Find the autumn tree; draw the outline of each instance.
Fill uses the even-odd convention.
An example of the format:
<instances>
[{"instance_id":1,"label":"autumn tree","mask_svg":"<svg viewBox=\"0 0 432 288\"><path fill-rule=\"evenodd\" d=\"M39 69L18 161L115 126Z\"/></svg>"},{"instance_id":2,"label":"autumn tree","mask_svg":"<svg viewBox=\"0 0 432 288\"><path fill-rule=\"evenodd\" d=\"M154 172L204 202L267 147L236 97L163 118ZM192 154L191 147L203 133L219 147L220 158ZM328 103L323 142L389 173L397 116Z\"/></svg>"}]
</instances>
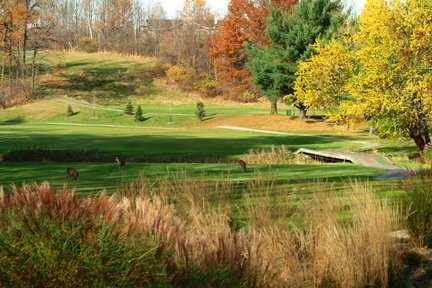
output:
<instances>
[{"instance_id":1,"label":"autumn tree","mask_svg":"<svg viewBox=\"0 0 432 288\"><path fill-rule=\"evenodd\" d=\"M356 49L354 56L358 64L358 69L348 86L349 92L356 98L358 105L362 105L365 117L375 123L381 135L394 136L404 136L413 139L419 151L424 151L430 142L428 122L432 115L432 72L431 68L432 58L431 47L432 25L432 1L416 0L396 1L374 0L368 0L359 20L359 29L354 38Z\"/></svg>"},{"instance_id":2,"label":"autumn tree","mask_svg":"<svg viewBox=\"0 0 432 288\"><path fill-rule=\"evenodd\" d=\"M172 35L177 54L177 62L186 64L196 71L207 73L210 65L208 61L208 47L209 37L215 26L215 17L210 11L205 0L185 0L179 19L181 24L174 31L175 35Z\"/></svg>"},{"instance_id":3,"label":"autumn tree","mask_svg":"<svg viewBox=\"0 0 432 288\"><path fill-rule=\"evenodd\" d=\"M210 51L210 56L213 62L216 77L230 93L239 94L252 89L251 75L246 66L248 55L245 50L245 43L253 43L258 46L268 46L269 40L266 31L266 23L265 19L268 17L270 8L275 7L279 8L286 12L290 11L297 2L297 0L280 0L266 1L262 0L258 1L246 0L231 0L228 9L228 14L222 22L211 40Z\"/></svg>"},{"instance_id":4,"label":"autumn tree","mask_svg":"<svg viewBox=\"0 0 432 288\"><path fill-rule=\"evenodd\" d=\"M296 98L294 92L294 82L299 62L304 61L313 55L314 51L313 45L318 40L327 41L337 34L341 26L346 21L346 15L343 11L343 6L341 1L325 0L305 0L296 5L292 13L288 14L279 9L273 10L267 21L267 31L270 41L269 47L262 47L255 45L251 46L248 50L251 56L249 61L249 65L255 84L259 87L263 94L269 98L272 106L271 113L277 113L277 102L284 96L291 95L286 98L288 103L299 109L300 113L300 118L305 118L308 107L301 100Z\"/></svg>"},{"instance_id":5,"label":"autumn tree","mask_svg":"<svg viewBox=\"0 0 432 288\"><path fill-rule=\"evenodd\" d=\"M48 42L50 33L50 29L55 23L50 17L49 11L54 1L44 0L6 0L0 2L0 49L2 61L0 85L1 89L1 93L0 106L9 106L28 101L31 97L35 95L36 65L37 52L41 42ZM27 53L30 49L34 50L31 65L28 64ZM27 81L31 74L31 81ZM31 67L30 71L27 67Z\"/></svg>"},{"instance_id":6,"label":"autumn tree","mask_svg":"<svg viewBox=\"0 0 432 288\"><path fill-rule=\"evenodd\" d=\"M352 100L347 89L347 83L351 79L355 65L348 41L332 39L327 45L319 41L314 47L315 53L310 59L300 63L296 75L296 79L294 83L294 97L308 107L320 109L327 111L337 109L341 102Z\"/></svg>"}]
</instances>

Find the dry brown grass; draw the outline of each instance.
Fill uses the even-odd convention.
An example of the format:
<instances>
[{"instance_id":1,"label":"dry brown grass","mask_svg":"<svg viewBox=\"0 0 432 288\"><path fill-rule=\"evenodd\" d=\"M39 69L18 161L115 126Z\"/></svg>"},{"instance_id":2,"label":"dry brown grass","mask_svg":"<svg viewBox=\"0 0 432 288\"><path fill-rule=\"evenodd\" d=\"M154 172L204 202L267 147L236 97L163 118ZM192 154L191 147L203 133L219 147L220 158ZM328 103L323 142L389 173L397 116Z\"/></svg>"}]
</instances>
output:
<instances>
[{"instance_id":1,"label":"dry brown grass","mask_svg":"<svg viewBox=\"0 0 432 288\"><path fill-rule=\"evenodd\" d=\"M334 197L323 199L318 206L314 207L310 221L312 237L307 237L316 240L311 242L312 250L316 254L311 275L315 275L314 283L321 284L329 281L339 287L364 287L376 285L380 287L386 286L389 280L389 273L392 263L392 240L387 234L393 230L397 213L386 203L378 201L368 186L357 184L353 184L353 194L348 197L351 207L352 219L349 225L341 224L338 218L340 214L340 209L344 209L346 199L342 200Z\"/></svg>"},{"instance_id":2,"label":"dry brown grass","mask_svg":"<svg viewBox=\"0 0 432 288\"><path fill-rule=\"evenodd\" d=\"M177 235L178 255L183 255L180 260L187 258L208 269L213 265L227 265L232 268L241 267L241 275L253 275L253 281L259 287L363 287L370 286L387 287L391 271L398 269L393 252L394 242L388 235L393 229L397 218L396 212L388 203L379 201L374 195L370 186L353 182L351 193L342 197L331 194L317 195L313 200L303 203L301 212L304 217L304 225L294 230L288 229L286 225L278 225L279 218L288 216L281 213L273 213L271 196L272 182L263 179L258 176L257 180L249 184L248 189L251 193L244 196L245 207L249 225L249 229L234 230L232 224L232 216L225 206L212 207L199 192L201 184L187 182L179 190L185 194L188 209L183 209L184 222L183 238ZM340 216L347 213L348 208L350 216L348 220L343 221Z\"/></svg>"},{"instance_id":3,"label":"dry brown grass","mask_svg":"<svg viewBox=\"0 0 432 288\"><path fill-rule=\"evenodd\" d=\"M103 194L97 197L78 198L66 188L58 194L47 185L15 187L9 196L1 195L1 208L18 207L30 213L39 211L56 218L87 217L91 219L102 219L113 224L120 238L135 233L150 233L159 239L160 249L174 251L173 261L165 264L175 280L179 279L194 267L202 271L210 271L216 267L223 267L239 276L246 287L388 287L390 273L398 268L393 256L393 241L387 234L392 231L397 218L395 210L386 203L378 200L369 185L354 183L351 193L345 195L321 194L303 203L299 209L303 216L303 223L294 229L275 224L277 219L287 215L273 213L271 207L271 182L258 179L247 187L252 192L244 199L249 224L244 228L234 227L233 208L224 203L217 205L210 203L202 191L222 191L217 197L224 197L233 187L215 186L211 188L203 182L186 180L171 182L166 179L155 185L143 179L134 185L126 187L123 192L109 197ZM253 190L260 191L261 195L258 201L253 198ZM340 217L349 214L349 217Z\"/></svg>"},{"instance_id":4,"label":"dry brown grass","mask_svg":"<svg viewBox=\"0 0 432 288\"><path fill-rule=\"evenodd\" d=\"M296 119L290 119L289 117L281 115L241 115L237 116L218 117L212 120L209 120L201 124L212 128L223 125L237 126L241 127L258 129L280 131L291 133L291 132L312 133L334 132L340 130L339 128L332 126L325 122L314 120L303 121Z\"/></svg>"},{"instance_id":5,"label":"dry brown grass","mask_svg":"<svg viewBox=\"0 0 432 288\"><path fill-rule=\"evenodd\" d=\"M263 164L271 166L271 165L290 164L321 164L322 162L317 161L301 155L296 155L291 152L285 144L280 146L273 146L269 149L250 149L247 154L243 155L242 158L246 163L251 164Z\"/></svg>"},{"instance_id":6,"label":"dry brown grass","mask_svg":"<svg viewBox=\"0 0 432 288\"><path fill-rule=\"evenodd\" d=\"M32 99L33 93L31 87L31 82L26 80L15 80L11 82L7 81L0 82L0 109L4 109L27 103Z\"/></svg>"},{"instance_id":7,"label":"dry brown grass","mask_svg":"<svg viewBox=\"0 0 432 288\"><path fill-rule=\"evenodd\" d=\"M352 194L339 198L334 195L324 195L316 196L312 201L303 203L304 224L300 228L292 230L283 228L275 222L275 217L262 198L258 201L251 201L247 204L254 237L251 246L261 246L259 257L267 266L261 267L261 278L266 287L388 287L390 273L398 269L397 258L394 254L394 242L387 234L393 230L397 218L396 211L385 202L380 202L374 195L370 187L354 183ZM347 205L351 207L349 221L342 221L341 216L346 213Z\"/></svg>"}]
</instances>

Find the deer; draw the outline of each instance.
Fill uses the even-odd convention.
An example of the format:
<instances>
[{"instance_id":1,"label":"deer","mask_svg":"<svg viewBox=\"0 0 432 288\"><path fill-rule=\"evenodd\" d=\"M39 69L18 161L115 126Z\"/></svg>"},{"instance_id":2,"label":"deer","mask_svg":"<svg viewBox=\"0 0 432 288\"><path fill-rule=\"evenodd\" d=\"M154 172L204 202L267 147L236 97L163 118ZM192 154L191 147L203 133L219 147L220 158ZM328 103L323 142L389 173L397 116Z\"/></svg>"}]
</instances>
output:
<instances>
[{"instance_id":1,"label":"deer","mask_svg":"<svg viewBox=\"0 0 432 288\"><path fill-rule=\"evenodd\" d=\"M234 221L232 214L230 210L227 210L225 213L224 218L225 216L226 223L227 223L229 227L232 232L235 232L236 229Z\"/></svg>"},{"instance_id":2,"label":"deer","mask_svg":"<svg viewBox=\"0 0 432 288\"><path fill-rule=\"evenodd\" d=\"M125 160L120 158L117 156L115 159L115 161L120 169L121 168L122 168L126 166L126 162Z\"/></svg>"},{"instance_id":3,"label":"deer","mask_svg":"<svg viewBox=\"0 0 432 288\"><path fill-rule=\"evenodd\" d=\"M67 178L72 181L76 181L78 179L79 173L77 169L69 167L69 168L66 169Z\"/></svg>"},{"instance_id":4,"label":"deer","mask_svg":"<svg viewBox=\"0 0 432 288\"><path fill-rule=\"evenodd\" d=\"M246 172L247 170L247 163L243 160L239 160L238 163L240 166L240 168L242 172Z\"/></svg>"}]
</instances>

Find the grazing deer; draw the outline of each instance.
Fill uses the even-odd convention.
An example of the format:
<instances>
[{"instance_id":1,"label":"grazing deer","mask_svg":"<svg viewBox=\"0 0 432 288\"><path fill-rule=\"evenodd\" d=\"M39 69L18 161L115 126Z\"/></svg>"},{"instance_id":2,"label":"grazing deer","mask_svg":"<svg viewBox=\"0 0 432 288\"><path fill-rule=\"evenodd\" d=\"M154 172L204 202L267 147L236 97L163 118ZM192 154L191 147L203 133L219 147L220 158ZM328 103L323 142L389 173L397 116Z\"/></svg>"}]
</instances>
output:
<instances>
[{"instance_id":1,"label":"grazing deer","mask_svg":"<svg viewBox=\"0 0 432 288\"><path fill-rule=\"evenodd\" d=\"M247 170L247 163L243 160L239 160L238 162L240 166L240 168L242 172L246 172Z\"/></svg>"},{"instance_id":2,"label":"grazing deer","mask_svg":"<svg viewBox=\"0 0 432 288\"><path fill-rule=\"evenodd\" d=\"M232 214L230 210L226 211L224 216L227 224L228 224L229 227L232 232L234 232L236 229L234 221Z\"/></svg>"},{"instance_id":3,"label":"grazing deer","mask_svg":"<svg viewBox=\"0 0 432 288\"><path fill-rule=\"evenodd\" d=\"M123 159L121 159L117 156L115 159L115 161L120 169L121 168L122 168L126 166L126 161Z\"/></svg>"},{"instance_id":4,"label":"grazing deer","mask_svg":"<svg viewBox=\"0 0 432 288\"><path fill-rule=\"evenodd\" d=\"M67 177L68 179L72 181L76 181L78 179L79 173L77 169L73 168L68 168L66 169Z\"/></svg>"}]
</instances>

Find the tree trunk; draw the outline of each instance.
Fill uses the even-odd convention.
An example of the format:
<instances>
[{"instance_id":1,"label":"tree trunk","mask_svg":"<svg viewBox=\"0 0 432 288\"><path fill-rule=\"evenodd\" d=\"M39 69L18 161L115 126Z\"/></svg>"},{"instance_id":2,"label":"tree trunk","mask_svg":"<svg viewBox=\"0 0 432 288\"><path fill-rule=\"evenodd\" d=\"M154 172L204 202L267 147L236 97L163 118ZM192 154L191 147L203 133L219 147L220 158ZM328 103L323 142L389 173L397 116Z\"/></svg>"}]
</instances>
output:
<instances>
[{"instance_id":1,"label":"tree trunk","mask_svg":"<svg viewBox=\"0 0 432 288\"><path fill-rule=\"evenodd\" d=\"M299 108L299 118L300 120L304 120L306 118L307 110L304 108Z\"/></svg>"},{"instance_id":2,"label":"tree trunk","mask_svg":"<svg viewBox=\"0 0 432 288\"><path fill-rule=\"evenodd\" d=\"M8 53L9 57L9 65L8 69L9 83L9 97L12 96L13 92L13 80L12 76L13 70L13 53L11 43L8 48L9 49Z\"/></svg>"},{"instance_id":3,"label":"tree trunk","mask_svg":"<svg viewBox=\"0 0 432 288\"><path fill-rule=\"evenodd\" d=\"M423 118L422 123L422 134L423 134L426 145L429 146L431 143L430 133L428 121L427 122L426 118Z\"/></svg>"},{"instance_id":4,"label":"tree trunk","mask_svg":"<svg viewBox=\"0 0 432 288\"><path fill-rule=\"evenodd\" d=\"M299 108L299 118L300 120L304 120L306 117L307 111L308 109L309 108L302 103L300 102L295 104L294 103L294 108L295 106L298 110Z\"/></svg>"},{"instance_id":5,"label":"tree trunk","mask_svg":"<svg viewBox=\"0 0 432 288\"><path fill-rule=\"evenodd\" d=\"M271 102L271 110L270 114L273 115L278 114L278 112L277 101L273 102Z\"/></svg>"},{"instance_id":6,"label":"tree trunk","mask_svg":"<svg viewBox=\"0 0 432 288\"><path fill-rule=\"evenodd\" d=\"M27 24L25 21L25 26L23 39L22 56L22 61L23 63L22 70L23 68L22 73L24 78L25 78L26 70L26 59L27 41L28 35L27 28Z\"/></svg>"},{"instance_id":7,"label":"tree trunk","mask_svg":"<svg viewBox=\"0 0 432 288\"><path fill-rule=\"evenodd\" d=\"M2 60L1 75L0 81L2 82L4 81L5 69L5 58L7 57L3 56Z\"/></svg>"},{"instance_id":8,"label":"tree trunk","mask_svg":"<svg viewBox=\"0 0 432 288\"><path fill-rule=\"evenodd\" d=\"M37 47L34 47L33 53L32 66L32 92L33 96L35 94L36 82L36 63L37 51Z\"/></svg>"},{"instance_id":9,"label":"tree trunk","mask_svg":"<svg viewBox=\"0 0 432 288\"><path fill-rule=\"evenodd\" d=\"M93 40L93 32L91 20L90 15L88 15L87 19L87 23L89 34L91 40Z\"/></svg>"},{"instance_id":10,"label":"tree trunk","mask_svg":"<svg viewBox=\"0 0 432 288\"><path fill-rule=\"evenodd\" d=\"M26 2L26 13L25 18L23 24L23 29L24 31L23 36L22 57L23 69L22 67L23 78L25 78L26 70L26 55L28 36L28 18L30 15L30 1L28 0L24 1Z\"/></svg>"},{"instance_id":11,"label":"tree trunk","mask_svg":"<svg viewBox=\"0 0 432 288\"><path fill-rule=\"evenodd\" d=\"M414 141L417 147L417 150L420 152L424 152L427 143L426 142L422 134L420 129L413 129L415 130L411 131L410 136Z\"/></svg>"}]
</instances>

